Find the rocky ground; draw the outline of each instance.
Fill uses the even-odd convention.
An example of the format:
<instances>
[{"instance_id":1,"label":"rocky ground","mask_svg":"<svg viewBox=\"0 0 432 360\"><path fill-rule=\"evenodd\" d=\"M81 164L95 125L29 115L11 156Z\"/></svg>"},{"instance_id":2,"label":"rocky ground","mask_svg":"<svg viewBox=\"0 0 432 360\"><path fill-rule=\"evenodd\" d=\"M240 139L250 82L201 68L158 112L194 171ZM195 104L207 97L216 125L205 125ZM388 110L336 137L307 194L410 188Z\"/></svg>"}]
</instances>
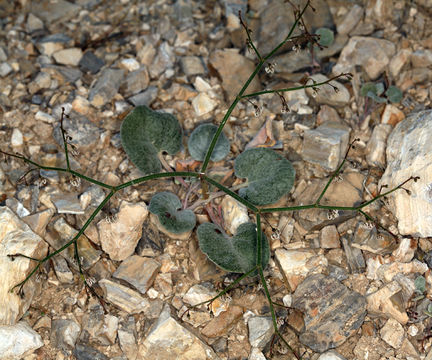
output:
<instances>
[{"instance_id":1,"label":"rocky ground","mask_svg":"<svg viewBox=\"0 0 432 360\"><path fill-rule=\"evenodd\" d=\"M376 196L383 184L391 188L412 176L421 176L419 181L363 209L388 231L352 212L331 213L316 209L267 216L263 224L273 252L266 274L273 300L287 307L277 307L278 326L293 348L307 359L432 359L432 240L432 142L432 111L428 111L432 98L432 2L428 0L313 0L315 13L309 10L304 17L310 33L323 26L334 30L334 43L322 51L284 47L250 85L248 92L297 86L306 73L318 82L349 70L353 80L337 79L338 93L328 86L315 93L310 89L284 94L290 112L282 112L280 98L272 94L239 103L224 129L232 144L228 160L212 165L213 175L224 175L229 186L238 184L230 173L232 161L253 138L256 143L276 146L293 163L297 173L294 190L277 205L314 203L353 139L359 138L342 173L328 191L322 203L349 207ZM255 279L240 282L240 286L211 305L187 310L189 306L210 298L237 277L217 269L198 249L195 231L180 238L164 234L146 207L156 190L172 191L185 198L185 190L171 180L155 181L121 191L102 211L78 242L84 270L100 299L86 291L78 274L72 247L46 263L19 294L7 292L35 267L30 259L6 257L17 252L39 259L70 240L105 196L103 189L52 171L34 171L21 178L29 167L17 160L3 157L0 162L0 359L292 359L292 355L280 341L272 341L273 330L269 307L261 287ZM186 138L198 123L218 123L256 63L255 55L247 50L245 34L236 15L240 9L262 54L268 52L284 38L293 17L290 5L279 0L151 0L147 1L63 0L15 1L1 0L0 5L0 149L20 153L44 165L65 167L59 123L62 106L69 115L64 124L73 145L71 168L113 186L140 176L121 147L119 129L125 114L138 104L173 113L181 122ZM360 95L361 85L369 81L398 86L404 97L399 103L378 102ZM247 211L227 197L213 201L229 230L237 219L250 219ZM209 209L196 205L199 222L209 221ZM184 149L179 156L165 158L172 167L189 156Z\"/></svg>"}]
</instances>

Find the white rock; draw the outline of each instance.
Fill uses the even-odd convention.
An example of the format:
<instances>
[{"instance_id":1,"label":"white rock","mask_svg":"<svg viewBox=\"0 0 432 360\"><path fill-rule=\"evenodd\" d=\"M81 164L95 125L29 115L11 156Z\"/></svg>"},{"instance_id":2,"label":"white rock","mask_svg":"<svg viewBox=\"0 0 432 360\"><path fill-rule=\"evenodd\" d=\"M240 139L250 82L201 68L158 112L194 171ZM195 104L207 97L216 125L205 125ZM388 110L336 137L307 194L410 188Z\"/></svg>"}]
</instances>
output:
<instances>
[{"instance_id":1,"label":"white rock","mask_svg":"<svg viewBox=\"0 0 432 360\"><path fill-rule=\"evenodd\" d=\"M23 135L19 129L18 128L14 128L11 138L11 145L14 147L18 147L23 145Z\"/></svg>"},{"instance_id":2,"label":"white rock","mask_svg":"<svg viewBox=\"0 0 432 360\"><path fill-rule=\"evenodd\" d=\"M151 328L144 340L139 347L138 360L152 360L169 359L186 360L195 359L218 360L219 358L215 353L213 349L204 343L192 333L181 325L171 316L169 306L166 304L157 321Z\"/></svg>"},{"instance_id":3,"label":"white rock","mask_svg":"<svg viewBox=\"0 0 432 360\"><path fill-rule=\"evenodd\" d=\"M199 116L204 115L208 113L214 109L217 105L217 103L213 100L206 94L204 93L199 93L192 101L192 105L195 111L195 113Z\"/></svg>"},{"instance_id":4,"label":"white rock","mask_svg":"<svg viewBox=\"0 0 432 360\"><path fill-rule=\"evenodd\" d=\"M56 62L63 65L75 66L79 66L78 65L83 55L82 49L78 48L70 48L68 49L63 49L54 53L53 56Z\"/></svg>"},{"instance_id":5,"label":"white rock","mask_svg":"<svg viewBox=\"0 0 432 360\"><path fill-rule=\"evenodd\" d=\"M372 135L367 145L366 152L366 159L369 165L373 166L384 167L386 163L385 162L385 156L386 142L389 135L392 130L392 126L389 124L377 124L374 128Z\"/></svg>"},{"instance_id":6,"label":"white rock","mask_svg":"<svg viewBox=\"0 0 432 360\"><path fill-rule=\"evenodd\" d=\"M283 304L287 307L291 307L292 305L292 295L290 294L288 294L283 297Z\"/></svg>"},{"instance_id":7,"label":"white rock","mask_svg":"<svg viewBox=\"0 0 432 360\"><path fill-rule=\"evenodd\" d=\"M228 231L232 234L236 234L238 226L242 224L250 221L249 219L247 207L237 201L230 196L225 196L222 201L221 204L222 209L223 219Z\"/></svg>"},{"instance_id":8,"label":"white rock","mask_svg":"<svg viewBox=\"0 0 432 360\"><path fill-rule=\"evenodd\" d=\"M248 360L266 360L266 358L262 352L257 348L252 348L251 352L249 356Z\"/></svg>"},{"instance_id":9,"label":"white rock","mask_svg":"<svg viewBox=\"0 0 432 360\"><path fill-rule=\"evenodd\" d=\"M324 353L319 356L318 360L346 360L345 357L344 357L333 350L330 350Z\"/></svg>"},{"instance_id":10,"label":"white rock","mask_svg":"<svg viewBox=\"0 0 432 360\"><path fill-rule=\"evenodd\" d=\"M44 344L40 335L36 332L25 322L22 321L14 325L0 325L0 358L6 360L11 359L21 359L35 350L43 346Z\"/></svg>"},{"instance_id":11,"label":"white rock","mask_svg":"<svg viewBox=\"0 0 432 360\"><path fill-rule=\"evenodd\" d=\"M99 239L103 250L109 255L112 260L121 261L133 254L137 244L142 234L142 226L148 214L147 205L143 202L134 204L123 201L120 206L119 212L115 221L113 222L107 222L106 219L102 220L98 223Z\"/></svg>"},{"instance_id":12,"label":"white rock","mask_svg":"<svg viewBox=\"0 0 432 360\"><path fill-rule=\"evenodd\" d=\"M32 277L23 288L24 294L23 298L18 295L16 290L10 293L11 288L23 280L35 268L35 262L22 257L17 257L14 261L6 255L20 254L39 259L45 257L47 252L47 244L7 207L0 207L0 315L0 324L11 325L16 323L23 315L29 307L33 298L40 289L40 285L36 281L36 276Z\"/></svg>"},{"instance_id":13,"label":"white rock","mask_svg":"<svg viewBox=\"0 0 432 360\"><path fill-rule=\"evenodd\" d=\"M404 339L405 335L404 330L402 326L399 322L394 319L389 319L380 331L381 338L389 345L396 349L400 348Z\"/></svg>"},{"instance_id":14,"label":"white rock","mask_svg":"<svg viewBox=\"0 0 432 360\"><path fill-rule=\"evenodd\" d=\"M417 182L411 181L403 187L411 190L411 196L404 190L395 191L387 197L390 201L389 209L393 212L398 220L398 230L403 235L410 235L416 237L432 237L432 140L432 110L412 114L398 124L388 138L386 156L387 154L387 168L380 181L379 185L387 184L390 189L402 183L412 176L419 176L420 178Z\"/></svg>"},{"instance_id":15,"label":"white rock","mask_svg":"<svg viewBox=\"0 0 432 360\"><path fill-rule=\"evenodd\" d=\"M403 238L400 243L398 247L392 254L395 258L396 261L401 262L405 262L403 263L409 262L413 259L415 252L417 249L417 243L418 242L413 239L409 238Z\"/></svg>"},{"instance_id":16,"label":"white rock","mask_svg":"<svg viewBox=\"0 0 432 360\"><path fill-rule=\"evenodd\" d=\"M120 67L125 69L129 71L134 71L139 69L140 68L140 64L136 59L132 58L128 58L126 59L122 59L120 62Z\"/></svg>"},{"instance_id":17,"label":"white rock","mask_svg":"<svg viewBox=\"0 0 432 360\"><path fill-rule=\"evenodd\" d=\"M270 340L274 333L274 329L271 317L254 316L248 319L249 341L252 347L257 347L255 348L263 349Z\"/></svg>"},{"instance_id":18,"label":"white rock","mask_svg":"<svg viewBox=\"0 0 432 360\"><path fill-rule=\"evenodd\" d=\"M202 285L198 284L191 286L183 297L183 301L188 304L192 306L194 306L199 303L207 301L217 295L217 292Z\"/></svg>"},{"instance_id":19,"label":"white rock","mask_svg":"<svg viewBox=\"0 0 432 360\"><path fill-rule=\"evenodd\" d=\"M333 74L337 75L340 73L353 71L354 67L357 65L361 65L371 80L375 80L383 72L395 53L396 48L394 43L387 40L369 37L353 36L343 49L339 57L338 63L333 68Z\"/></svg>"},{"instance_id":20,"label":"white rock","mask_svg":"<svg viewBox=\"0 0 432 360\"><path fill-rule=\"evenodd\" d=\"M199 76L197 76L195 80L194 85L195 89L199 92L206 92L212 90L212 89L209 83L207 82Z\"/></svg>"},{"instance_id":21,"label":"white rock","mask_svg":"<svg viewBox=\"0 0 432 360\"><path fill-rule=\"evenodd\" d=\"M418 327L415 325L410 325L408 329L408 334L413 337L417 335L419 331Z\"/></svg>"},{"instance_id":22,"label":"white rock","mask_svg":"<svg viewBox=\"0 0 432 360\"><path fill-rule=\"evenodd\" d=\"M0 64L0 77L4 77L10 74L13 70L12 66L5 62L1 63Z\"/></svg>"},{"instance_id":23,"label":"white rock","mask_svg":"<svg viewBox=\"0 0 432 360\"><path fill-rule=\"evenodd\" d=\"M40 111L38 111L35 115L35 120L42 121L47 123L51 123L51 124L56 122L55 118L52 116L44 112Z\"/></svg>"}]
</instances>

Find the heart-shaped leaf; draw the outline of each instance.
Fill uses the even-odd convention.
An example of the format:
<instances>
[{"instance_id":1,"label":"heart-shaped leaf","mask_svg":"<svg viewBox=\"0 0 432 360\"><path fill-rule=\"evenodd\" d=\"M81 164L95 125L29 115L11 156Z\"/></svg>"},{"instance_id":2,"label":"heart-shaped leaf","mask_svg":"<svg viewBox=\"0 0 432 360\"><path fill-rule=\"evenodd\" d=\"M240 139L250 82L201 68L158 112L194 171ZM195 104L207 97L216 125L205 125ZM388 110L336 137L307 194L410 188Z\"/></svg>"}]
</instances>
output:
<instances>
[{"instance_id":1,"label":"heart-shaped leaf","mask_svg":"<svg viewBox=\"0 0 432 360\"><path fill-rule=\"evenodd\" d=\"M202 124L197 127L192 133L188 141L188 146L189 152L193 159L199 161L203 161L205 157L214 135L217 131L218 127L212 124ZM229 141L223 132L220 135L210 158L211 161L220 161L226 157L230 150L230 146Z\"/></svg>"},{"instance_id":2,"label":"heart-shaped leaf","mask_svg":"<svg viewBox=\"0 0 432 360\"><path fill-rule=\"evenodd\" d=\"M147 174L159 172L162 168L157 154L161 151L165 151L170 154L174 154L179 151L181 147L182 131L181 127L177 119L171 114L154 111L145 106L138 106L124 118L121 128L121 139L123 147L131 160L143 173Z\"/></svg>"},{"instance_id":3,"label":"heart-shaped leaf","mask_svg":"<svg viewBox=\"0 0 432 360\"><path fill-rule=\"evenodd\" d=\"M426 290L426 281L424 277L420 275L420 276L417 277L414 282L415 288L416 288L415 291L421 294L423 294Z\"/></svg>"},{"instance_id":4,"label":"heart-shaped leaf","mask_svg":"<svg viewBox=\"0 0 432 360\"><path fill-rule=\"evenodd\" d=\"M398 87L394 86L390 86L386 91L385 94L389 100L389 101L393 103L397 103L401 101L403 97L403 93L402 92Z\"/></svg>"},{"instance_id":5,"label":"heart-shaped leaf","mask_svg":"<svg viewBox=\"0 0 432 360\"><path fill-rule=\"evenodd\" d=\"M198 227L197 232L201 251L205 253L211 261L223 269L227 271L239 273L245 273L256 267L257 253L257 236L256 225L252 223L243 223L238 227L236 235L232 237L227 236L219 227L211 223L203 223ZM261 265L263 269L268 265L270 255L269 245L266 237L262 233L262 256ZM256 272L251 275L256 275Z\"/></svg>"},{"instance_id":6,"label":"heart-shaped leaf","mask_svg":"<svg viewBox=\"0 0 432 360\"><path fill-rule=\"evenodd\" d=\"M371 92L375 94L376 96L377 92L376 84L372 82L367 82L362 85L360 91L360 95L364 97L368 95L369 92Z\"/></svg>"},{"instance_id":7,"label":"heart-shaped leaf","mask_svg":"<svg viewBox=\"0 0 432 360\"><path fill-rule=\"evenodd\" d=\"M271 149L265 148L253 148L245 151L236 158L234 168L236 177L247 178L250 184L247 188L240 189L239 193L242 197L256 205L266 205L271 204L277 201L284 195L291 190L294 183L295 174L295 170L292 165L288 160Z\"/></svg>"},{"instance_id":8,"label":"heart-shaped leaf","mask_svg":"<svg viewBox=\"0 0 432 360\"><path fill-rule=\"evenodd\" d=\"M333 43L334 39L334 35L333 31L327 28L323 27L318 29L317 29L315 33L318 35L320 35L319 44L322 46L329 46Z\"/></svg>"},{"instance_id":9,"label":"heart-shaped leaf","mask_svg":"<svg viewBox=\"0 0 432 360\"><path fill-rule=\"evenodd\" d=\"M196 218L194 212L190 210L181 210L181 203L179 199L175 194L168 192L162 192L160 193L156 193L152 198L149 205L149 211L158 216L160 222L163 227L170 232L177 234L185 233L193 229L196 223Z\"/></svg>"}]
</instances>

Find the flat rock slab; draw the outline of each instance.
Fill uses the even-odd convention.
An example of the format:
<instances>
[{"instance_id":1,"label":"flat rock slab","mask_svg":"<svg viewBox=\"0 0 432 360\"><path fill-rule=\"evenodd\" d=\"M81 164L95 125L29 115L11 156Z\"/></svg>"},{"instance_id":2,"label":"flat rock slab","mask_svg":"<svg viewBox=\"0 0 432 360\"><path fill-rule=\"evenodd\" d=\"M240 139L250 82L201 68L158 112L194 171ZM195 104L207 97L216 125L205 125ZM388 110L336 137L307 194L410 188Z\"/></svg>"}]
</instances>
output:
<instances>
[{"instance_id":1,"label":"flat rock slab","mask_svg":"<svg viewBox=\"0 0 432 360\"><path fill-rule=\"evenodd\" d=\"M175 359L182 360L201 359L218 360L219 358L213 350L213 349L204 343L197 337L181 325L171 316L169 306L165 306L158 319L150 330L142 344L139 347L138 360L168 360Z\"/></svg>"},{"instance_id":2,"label":"flat rock slab","mask_svg":"<svg viewBox=\"0 0 432 360\"><path fill-rule=\"evenodd\" d=\"M396 191L387 197L391 202L389 208L398 219L398 229L401 234L417 237L432 237L432 144L430 140L432 136L432 110L410 114L406 119L398 123L388 138L386 154L387 158L387 168L382 177L379 185L387 184L389 189L398 185L412 176L417 176L421 178L416 182L411 182L404 187L411 191L411 196L404 190Z\"/></svg>"},{"instance_id":3,"label":"flat rock slab","mask_svg":"<svg viewBox=\"0 0 432 360\"><path fill-rule=\"evenodd\" d=\"M23 297L19 296L16 291L10 293L10 289L25 279L37 264L33 261L23 257L18 257L13 260L7 255L21 254L29 257L41 259L46 255L48 247L41 237L32 231L29 226L25 223L7 207L0 207L0 315L0 324L11 325L15 324L23 315L28 309L33 298L40 289L40 284L36 280L36 274L27 282L23 288Z\"/></svg>"},{"instance_id":4,"label":"flat rock slab","mask_svg":"<svg viewBox=\"0 0 432 360\"><path fill-rule=\"evenodd\" d=\"M0 359L8 360L9 359L20 359L27 355L32 353L35 350L43 346L44 344L40 335L30 327L27 323L22 321L14 325L0 325Z\"/></svg>"},{"instance_id":5,"label":"flat rock slab","mask_svg":"<svg viewBox=\"0 0 432 360\"><path fill-rule=\"evenodd\" d=\"M329 349L337 347L346 341L363 323L366 313L366 299L359 293L352 291L335 279L321 274L315 274L306 278L297 288L293 296L293 307L303 312L304 314L305 331L301 334L299 338L302 343L317 352L323 352Z\"/></svg>"}]
</instances>

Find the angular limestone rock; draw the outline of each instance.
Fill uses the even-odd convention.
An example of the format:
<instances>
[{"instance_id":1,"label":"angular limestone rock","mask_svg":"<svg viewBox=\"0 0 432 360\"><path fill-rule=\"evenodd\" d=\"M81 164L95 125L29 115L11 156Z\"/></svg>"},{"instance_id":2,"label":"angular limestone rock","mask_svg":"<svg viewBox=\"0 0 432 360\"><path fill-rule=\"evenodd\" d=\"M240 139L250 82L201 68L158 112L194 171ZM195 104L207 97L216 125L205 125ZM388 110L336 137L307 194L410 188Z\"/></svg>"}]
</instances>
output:
<instances>
[{"instance_id":1,"label":"angular limestone rock","mask_svg":"<svg viewBox=\"0 0 432 360\"><path fill-rule=\"evenodd\" d=\"M102 248L109 255L112 260L121 261L133 254L142 233L142 226L148 214L146 203L140 203L134 204L123 201L117 215L117 219L113 222L108 222L105 218L98 223L99 237Z\"/></svg>"},{"instance_id":2,"label":"angular limestone rock","mask_svg":"<svg viewBox=\"0 0 432 360\"><path fill-rule=\"evenodd\" d=\"M360 294L350 290L336 279L320 274L315 274L308 277L297 288L293 296L293 307L304 313L305 330L299 337L300 341L315 351L322 352L340 345L353 335L362 324L366 315L366 299Z\"/></svg>"},{"instance_id":3,"label":"angular limestone rock","mask_svg":"<svg viewBox=\"0 0 432 360\"><path fill-rule=\"evenodd\" d=\"M40 335L36 332L25 322L22 321L14 325L0 325L0 359L21 359L35 350L43 346L44 344Z\"/></svg>"},{"instance_id":4,"label":"angular limestone rock","mask_svg":"<svg viewBox=\"0 0 432 360\"><path fill-rule=\"evenodd\" d=\"M0 324L9 325L15 324L23 315L29 307L33 298L40 289L40 287L36 280L36 275L29 280L23 288L24 296L20 297L16 291L10 292L11 288L25 279L36 265L34 261L22 257L18 257L13 260L8 255L20 254L39 259L45 257L47 253L47 244L7 207L0 207L0 315Z\"/></svg>"},{"instance_id":5,"label":"angular limestone rock","mask_svg":"<svg viewBox=\"0 0 432 360\"><path fill-rule=\"evenodd\" d=\"M105 299L109 302L130 314L145 312L150 308L149 300L143 297L137 292L127 287L107 279L103 279L98 282L103 291L105 296Z\"/></svg>"},{"instance_id":6,"label":"angular limestone rock","mask_svg":"<svg viewBox=\"0 0 432 360\"><path fill-rule=\"evenodd\" d=\"M374 166L380 167L384 167L386 163L385 155L386 143L388 137L393 127L389 124L378 124L374 129L371 137L367 145L366 152L366 159L369 165Z\"/></svg>"},{"instance_id":7,"label":"angular limestone rock","mask_svg":"<svg viewBox=\"0 0 432 360\"><path fill-rule=\"evenodd\" d=\"M304 138L302 154L303 159L309 162L317 164L328 170L332 171L336 170L347 150L348 146L350 131L346 126L333 122L328 122L312 130L308 130L304 132Z\"/></svg>"},{"instance_id":8,"label":"angular limestone rock","mask_svg":"<svg viewBox=\"0 0 432 360\"><path fill-rule=\"evenodd\" d=\"M406 324L408 321L408 316L405 311L405 306L402 293L402 287L395 281L391 282L377 291L373 293L368 295L366 299L368 304L367 309L370 314L380 316L384 316L388 318L392 318L396 320L402 324Z\"/></svg>"},{"instance_id":9,"label":"angular limestone rock","mask_svg":"<svg viewBox=\"0 0 432 360\"><path fill-rule=\"evenodd\" d=\"M389 209L394 213L398 220L398 229L401 234L416 237L432 237L432 141L432 109L412 114L402 121L398 123L388 138L386 156L387 154L387 168L380 181L379 185L388 184L388 190L398 185L412 176L417 176L421 178L416 182L412 181L404 187L411 191L411 196L405 190L398 190L389 195L390 204Z\"/></svg>"},{"instance_id":10,"label":"angular limestone rock","mask_svg":"<svg viewBox=\"0 0 432 360\"><path fill-rule=\"evenodd\" d=\"M151 258L139 257L141 256L133 255L132 256L123 261L117 270L113 275L113 277L124 280L133 286L139 291L144 295L148 289L152 285L155 278L161 265L155 260Z\"/></svg>"},{"instance_id":11,"label":"angular limestone rock","mask_svg":"<svg viewBox=\"0 0 432 360\"><path fill-rule=\"evenodd\" d=\"M204 343L192 333L182 326L171 316L169 306L166 304L158 319L152 327L142 343L140 344L138 358L140 360L162 360L175 359L180 360L199 359L218 360L219 358L215 353L212 348Z\"/></svg>"},{"instance_id":12,"label":"angular limestone rock","mask_svg":"<svg viewBox=\"0 0 432 360\"><path fill-rule=\"evenodd\" d=\"M353 36L343 49L340 55L338 62L333 69L333 73L336 74L353 71L354 67L358 65L362 66L371 80L376 79L385 69L396 50L395 44L387 40L369 37Z\"/></svg>"},{"instance_id":13,"label":"angular limestone rock","mask_svg":"<svg viewBox=\"0 0 432 360\"><path fill-rule=\"evenodd\" d=\"M403 342L405 335L404 329L401 324L394 319L389 319L380 331L381 338L387 343L391 346L396 349L400 348Z\"/></svg>"}]
</instances>

